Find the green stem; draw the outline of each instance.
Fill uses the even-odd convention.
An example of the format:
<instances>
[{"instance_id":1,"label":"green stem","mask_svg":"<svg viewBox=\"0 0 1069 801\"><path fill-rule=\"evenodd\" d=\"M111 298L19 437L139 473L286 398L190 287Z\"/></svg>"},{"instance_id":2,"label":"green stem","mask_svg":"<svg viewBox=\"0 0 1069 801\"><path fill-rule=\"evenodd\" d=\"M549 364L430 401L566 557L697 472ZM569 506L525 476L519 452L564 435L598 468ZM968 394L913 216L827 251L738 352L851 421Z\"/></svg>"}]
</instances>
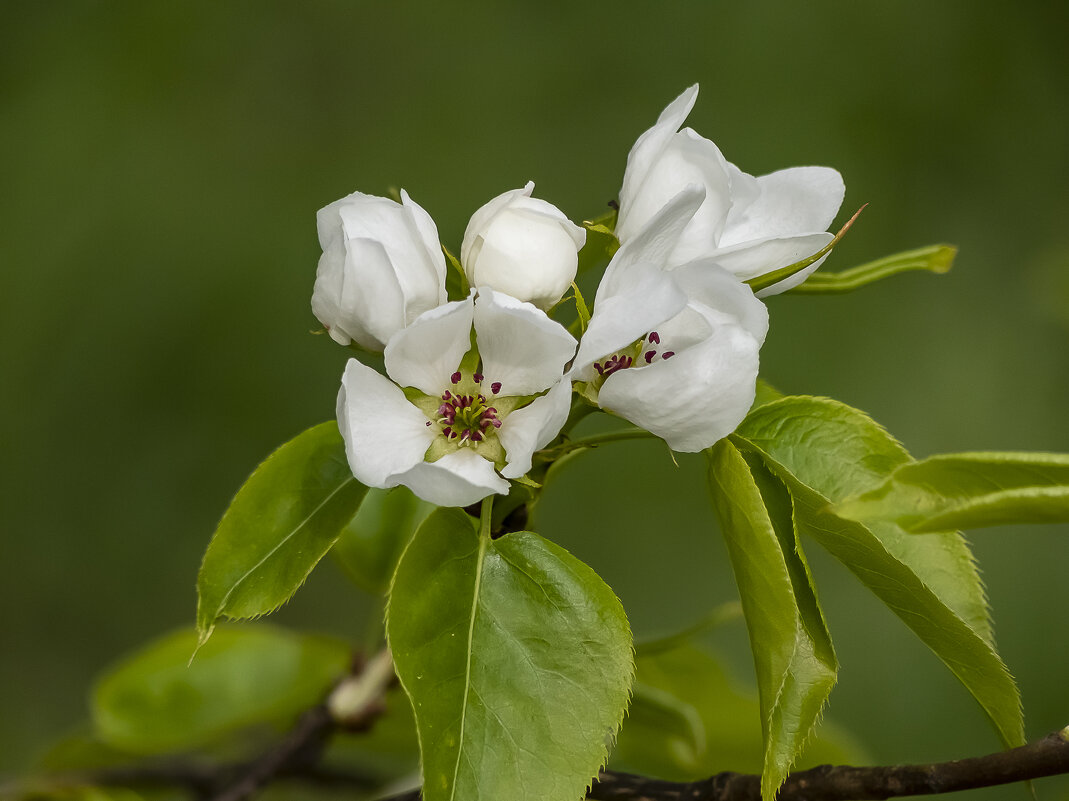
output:
<instances>
[{"instance_id":1,"label":"green stem","mask_svg":"<svg viewBox=\"0 0 1069 801\"><path fill-rule=\"evenodd\" d=\"M570 452L586 448L594 447L610 442L651 438L657 438L655 435L643 429L634 428L607 432L564 442L554 447L539 452L539 458L553 460Z\"/></svg>"},{"instance_id":2,"label":"green stem","mask_svg":"<svg viewBox=\"0 0 1069 801\"><path fill-rule=\"evenodd\" d=\"M484 540L489 540L491 536L491 531L492 513L494 496L490 495L483 499L480 511L480 538Z\"/></svg>"}]
</instances>

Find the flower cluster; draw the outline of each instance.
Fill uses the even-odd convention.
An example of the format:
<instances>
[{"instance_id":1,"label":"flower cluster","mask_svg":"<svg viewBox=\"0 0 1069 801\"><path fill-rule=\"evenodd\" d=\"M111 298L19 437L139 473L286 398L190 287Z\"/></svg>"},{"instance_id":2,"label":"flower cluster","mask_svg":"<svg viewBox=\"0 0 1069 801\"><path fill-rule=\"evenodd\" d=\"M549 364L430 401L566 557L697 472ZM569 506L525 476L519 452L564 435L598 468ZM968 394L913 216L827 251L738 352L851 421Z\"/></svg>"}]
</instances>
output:
<instances>
[{"instance_id":1,"label":"flower cluster","mask_svg":"<svg viewBox=\"0 0 1069 801\"><path fill-rule=\"evenodd\" d=\"M530 470L535 453L559 438L577 396L662 438L675 451L699 451L728 435L740 423L753 402L761 347L768 328L767 310L745 281L809 258L833 240L827 230L842 201L845 187L837 171L823 167L791 168L755 178L724 159L714 143L681 126L698 96L694 85L668 106L653 127L639 137L628 156L614 232L620 244L601 278L588 323L581 316L571 332L548 316L573 284L587 232L550 203L533 196L533 182L494 198L473 214L463 237L459 263L470 292L450 302L446 288L447 260L432 218L403 191L399 201L355 193L321 209L317 219L322 250L312 301L314 313L336 342L383 353L385 375L353 358L345 368L336 413L355 478L371 487L409 486L419 497L442 506L466 506L494 493L504 493ZM762 296L793 288L820 265L820 260L757 293Z\"/></svg>"}]
</instances>

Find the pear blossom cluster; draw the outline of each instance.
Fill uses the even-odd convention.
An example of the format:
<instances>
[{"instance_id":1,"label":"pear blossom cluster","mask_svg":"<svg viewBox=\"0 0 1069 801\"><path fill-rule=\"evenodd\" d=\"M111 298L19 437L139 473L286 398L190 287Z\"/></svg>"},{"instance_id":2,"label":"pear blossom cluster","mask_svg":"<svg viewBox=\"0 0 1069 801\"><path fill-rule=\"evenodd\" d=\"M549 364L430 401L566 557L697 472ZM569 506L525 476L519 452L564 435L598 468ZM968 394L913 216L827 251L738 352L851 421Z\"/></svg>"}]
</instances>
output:
<instances>
[{"instance_id":1,"label":"pear blossom cluster","mask_svg":"<svg viewBox=\"0 0 1069 801\"><path fill-rule=\"evenodd\" d=\"M839 173L828 167L797 167L754 178L726 160L714 143L682 125L697 99L696 85L672 102L634 144L627 159L614 234L620 244L599 282L588 323L570 330L550 317L574 283L587 232L552 204L534 196L534 183L500 194L472 214L460 250L459 264L468 287L466 297L450 300L446 288L448 262L432 217L402 190L399 201L356 192L321 209L316 217L322 250L312 300L312 311L337 343L383 354L383 373L352 357L345 368L337 403L338 422L353 475L369 487L407 486L421 498L441 506L468 506L492 494L505 494L531 470L535 453L557 440L575 405L592 404L662 438L674 451L695 452L710 446L736 429L754 402L760 350L768 329L768 311L760 298L798 286L824 258L755 294L746 281L810 258L833 241L827 230L842 204L845 189Z\"/></svg>"}]
</instances>

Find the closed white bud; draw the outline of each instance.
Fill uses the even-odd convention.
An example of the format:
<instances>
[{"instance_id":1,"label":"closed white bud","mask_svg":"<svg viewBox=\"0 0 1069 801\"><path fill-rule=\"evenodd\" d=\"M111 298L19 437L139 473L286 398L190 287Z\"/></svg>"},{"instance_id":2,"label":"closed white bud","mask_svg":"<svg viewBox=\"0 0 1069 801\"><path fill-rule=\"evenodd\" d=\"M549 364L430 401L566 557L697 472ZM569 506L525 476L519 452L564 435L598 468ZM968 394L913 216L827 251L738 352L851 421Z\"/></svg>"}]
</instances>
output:
<instances>
[{"instance_id":1,"label":"closed white bud","mask_svg":"<svg viewBox=\"0 0 1069 801\"><path fill-rule=\"evenodd\" d=\"M471 287L486 286L546 310L559 301L576 277L579 250L585 245L586 231L574 224L558 209L546 201L530 197L535 185L530 181L523 189L512 190L493 199L475 212L468 224L461 247L461 260Z\"/></svg>"},{"instance_id":2,"label":"closed white bud","mask_svg":"<svg viewBox=\"0 0 1069 801\"><path fill-rule=\"evenodd\" d=\"M323 253L319 261L312 300L312 310L334 340L345 346L353 340L372 350L382 351L389 338L421 314L446 302L445 278L446 266L436 227L431 217L402 190L400 205L390 199L356 192L321 209L317 215L318 232Z\"/></svg>"}]
</instances>

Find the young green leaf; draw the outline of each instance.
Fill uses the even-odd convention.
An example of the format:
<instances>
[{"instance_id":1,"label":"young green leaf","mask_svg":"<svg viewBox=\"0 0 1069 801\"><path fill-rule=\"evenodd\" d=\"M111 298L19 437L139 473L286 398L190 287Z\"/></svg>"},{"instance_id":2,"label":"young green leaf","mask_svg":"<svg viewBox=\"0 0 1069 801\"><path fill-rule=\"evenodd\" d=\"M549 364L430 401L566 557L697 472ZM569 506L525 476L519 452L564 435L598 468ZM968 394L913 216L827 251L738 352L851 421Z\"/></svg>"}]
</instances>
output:
<instances>
[{"instance_id":1,"label":"young green leaf","mask_svg":"<svg viewBox=\"0 0 1069 801\"><path fill-rule=\"evenodd\" d=\"M866 203L847 221L828 244L810 256L797 262L762 275L756 276L745 281L755 293L772 286L804 269L829 253L845 235L852 226L867 205Z\"/></svg>"},{"instance_id":2,"label":"young green leaf","mask_svg":"<svg viewBox=\"0 0 1069 801\"><path fill-rule=\"evenodd\" d=\"M783 393L778 390L766 381L758 377L756 384L755 399L752 408L758 407L785 397Z\"/></svg>"},{"instance_id":3,"label":"young green leaf","mask_svg":"<svg viewBox=\"0 0 1069 801\"><path fill-rule=\"evenodd\" d=\"M827 399L788 397L753 411L732 439L743 449L757 454L787 486L794 500L796 527L816 540L847 567L936 653L974 696L993 723L1003 742L1012 747L1024 743L1019 691L995 649L986 612L986 601L971 555L963 539L958 534L911 536L890 523L867 527L831 513L829 504L879 485L894 470L911 459L887 433L859 411Z\"/></svg>"},{"instance_id":4,"label":"young green leaf","mask_svg":"<svg viewBox=\"0 0 1069 801\"><path fill-rule=\"evenodd\" d=\"M402 552L416 530L435 506L420 499L404 486L388 490L370 489L356 514L343 529L331 552L343 569L359 587L372 594L385 595Z\"/></svg>"},{"instance_id":5,"label":"young green leaf","mask_svg":"<svg viewBox=\"0 0 1069 801\"><path fill-rule=\"evenodd\" d=\"M757 677L764 744L762 798L772 800L805 744L834 685L838 666L827 629L793 531L790 502L782 486L758 464L758 476L733 444L725 438L709 450L711 489L737 582L751 640Z\"/></svg>"},{"instance_id":6,"label":"young green leaf","mask_svg":"<svg viewBox=\"0 0 1069 801\"><path fill-rule=\"evenodd\" d=\"M964 453L938 456L900 466L883 485L836 504L833 509L839 516L862 522L890 521L911 532L921 533L1017 523L1049 523L1069 521L1069 455L1041 453Z\"/></svg>"},{"instance_id":7,"label":"young green leaf","mask_svg":"<svg viewBox=\"0 0 1069 801\"><path fill-rule=\"evenodd\" d=\"M787 466L798 479L832 503L879 486L898 468L913 461L907 451L884 429L862 412L831 399L800 396L790 396L753 410L739 427L737 434ZM910 568L932 589L934 593L985 640L991 641L991 629L986 598L973 556L964 538L958 534L924 538L909 536L897 526L882 524L870 528L892 555Z\"/></svg>"},{"instance_id":8,"label":"young green leaf","mask_svg":"<svg viewBox=\"0 0 1069 801\"><path fill-rule=\"evenodd\" d=\"M468 279L460 261L448 248L442 245L442 250L447 262L448 268L446 278L447 297L451 300L460 300L466 298L470 290Z\"/></svg>"},{"instance_id":9,"label":"young green leaf","mask_svg":"<svg viewBox=\"0 0 1069 801\"><path fill-rule=\"evenodd\" d=\"M713 656L689 644L669 650L637 657L636 691L611 759L612 768L682 782L695 781L723 771L761 772L763 748L759 706L756 698L736 687ZM847 733L825 719L807 745L799 760L799 768L820 764L864 764L869 758ZM663 710L660 714L648 707L639 689L659 691ZM699 725L705 748L696 752L696 730ZM666 708L675 708L674 722L666 716Z\"/></svg>"},{"instance_id":10,"label":"young green leaf","mask_svg":"<svg viewBox=\"0 0 1069 801\"><path fill-rule=\"evenodd\" d=\"M619 248L620 244L614 233L617 214L615 209L593 221L584 221L583 226L587 232L586 242L579 254L578 259L577 274L581 275L591 270L603 268Z\"/></svg>"},{"instance_id":11,"label":"young green leaf","mask_svg":"<svg viewBox=\"0 0 1069 801\"><path fill-rule=\"evenodd\" d=\"M472 520L458 509L439 509L426 520L403 555L394 578L387 613L387 632L397 672L412 702L418 727L426 801L576 801L605 760L607 747L624 715L633 672L630 630L620 602L591 569L559 547L530 532L511 533L495 540L477 532Z\"/></svg>"},{"instance_id":12,"label":"young green leaf","mask_svg":"<svg viewBox=\"0 0 1069 801\"><path fill-rule=\"evenodd\" d=\"M201 645L208 639L217 620L223 616L235 619L252 618L272 612L288 600L331 547L359 507L368 489L354 479L347 462L342 439L334 422L327 422L307 430L272 453L255 471L238 492L223 517L206 552L198 576L197 626Z\"/></svg>"},{"instance_id":13,"label":"young green leaf","mask_svg":"<svg viewBox=\"0 0 1069 801\"><path fill-rule=\"evenodd\" d=\"M921 270L939 274L949 272L958 249L948 245L934 245L892 255L839 272L831 273L818 271L809 276L805 282L787 291L796 294L836 294L849 292L883 279L905 272Z\"/></svg>"},{"instance_id":14,"label":"young green leaf","mask_svg":"<svg viewBox=\"0 0 1069 801\"><path fill-rule=\"evenodd\" d=\"M184 629L157 640L108 671L94 686L90 703L95 731L106 744L137 754L154 754L203 748L217 743L222 736L255 724L286 725L301 712L320 701L332 685L346 672L351 657L346 644L324 638L297 634L267 626L251 626L239 628L222 628L201 648L198 658L190 665L189 656L198 640L196 631Z\"/></svg>"}]
</instances>

